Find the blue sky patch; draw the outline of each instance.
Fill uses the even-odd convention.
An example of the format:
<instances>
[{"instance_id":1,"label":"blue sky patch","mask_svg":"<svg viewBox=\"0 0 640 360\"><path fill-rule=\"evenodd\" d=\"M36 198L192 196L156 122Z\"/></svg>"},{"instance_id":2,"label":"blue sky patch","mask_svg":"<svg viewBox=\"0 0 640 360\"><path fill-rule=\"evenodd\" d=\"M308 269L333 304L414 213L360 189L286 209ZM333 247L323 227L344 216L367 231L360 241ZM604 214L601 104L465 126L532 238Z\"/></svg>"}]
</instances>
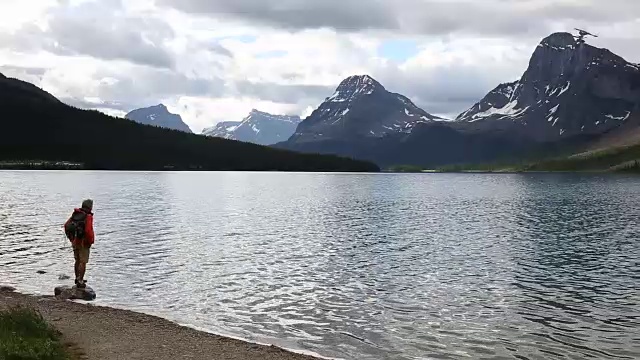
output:
<instances>
[{"instance_id":1,"label":"blue sky patch","mask_svg":"<svg viewBox=\"0 0 640 360\"><path fill-rule=\"evenodd\" d=\"M252 43L257 41L257 36L249 35L235 35L233 36L227 36L217 37L216 40L233 40L238 41L244 43Z\"/></svg>"},{"instance_id":2,"label":"blue sky patch","mask_svg":"<svg viewBox=\"0 0 640 360\"><path fill-rule=\"evenodd\" d=\"M385 58L395 61L404 61L418 54L419 52L418 45L416 41L412 40L390 40L382 43L378 48L378 55Z\"/></svg>"},{"instance_id":3,"label":"blue sky patch","mask_svg":"<svg viewBox=\"0 0 640 360\"><path fill-rule=\"evenodd\" d=\"M274 50L272 51L268 51L258 53L254 56L259 59L263 59L276 58L286 56L288 52L283 50Z\"/></svg>"}]
</instances>

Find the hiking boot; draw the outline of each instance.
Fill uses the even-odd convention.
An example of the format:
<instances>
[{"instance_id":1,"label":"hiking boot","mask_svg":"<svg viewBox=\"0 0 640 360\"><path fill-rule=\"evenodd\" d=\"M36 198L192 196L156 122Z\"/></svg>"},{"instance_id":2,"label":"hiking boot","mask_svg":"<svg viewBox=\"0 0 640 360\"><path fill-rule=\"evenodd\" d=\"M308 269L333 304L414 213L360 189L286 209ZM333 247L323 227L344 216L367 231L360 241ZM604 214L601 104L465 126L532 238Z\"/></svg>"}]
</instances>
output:
<instances>
[{"instance_id":1,"label":"hiking boot","mask_svg":"<svg viewBox=\"0 0 640 360\"><path fill-rule=\"evenodd\" d=\"M81 281L83 282L79 282L77 285L77 288L84 289L82 288L86 288L86 281Z\"/></svg>"}]
</instances>

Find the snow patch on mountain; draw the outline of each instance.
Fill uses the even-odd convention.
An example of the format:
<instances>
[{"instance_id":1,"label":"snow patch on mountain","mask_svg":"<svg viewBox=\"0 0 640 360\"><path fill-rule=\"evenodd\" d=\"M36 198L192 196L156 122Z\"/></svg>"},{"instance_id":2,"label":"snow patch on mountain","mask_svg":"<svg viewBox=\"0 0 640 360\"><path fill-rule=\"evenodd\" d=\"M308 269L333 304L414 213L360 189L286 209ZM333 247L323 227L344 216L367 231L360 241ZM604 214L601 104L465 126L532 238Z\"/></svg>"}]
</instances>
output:
<instances>
[{"instance_id":1,"label":"snow patch on mountain","mask_svg":"<svg viewBox=\"0 0 640 360\"><path fill-rule=\"evenodd\" d=\"M504 106L499 108L492 107L486 110L472 115L470 120L467 121L472 122L480 120L489 117L497 116L497 119L502 119L506 117L515 118L523 115L529 107L520 108L517 100L512 100Z\"/></svg>"},{"instance_id":2,"label":"snow patch on mountain","mask_svg":"<svg viewBox=\"0 0 640 360\"><path fill-rule=\"evenodd\" d=\"M631 111L627 111L626 115L622 116L617 116L617 117L610 114L606 115L605 117L612 120L624 121L628 119L631 114Z\"/></svg>"},{"instance_id":3,"label":"snow patch on mountain","mask_svg":"<svg viewBox=\"0 0 640 360\"><path fill-rule=\"evenodd\" d=\"M557 95L558 97L565 93L570 87L572 82L568 81L566 86L559 91L561 92Z\"/></svg>"},{"instance_id":4,"label":"snow patch on mountain","mask_svg":"<svg viewBox=\"0 0 640 360\"><path fill-rule=\"evenodd\" d=\"M301 120L299 116L281 115L276 115L253 109L247 117L241 121L237 122L226 122L220 123L213 127L203 130L202 134L207 136L218 137L259 144L262 145L271 145L288 139L294 132Z\"/></svg>"},{"instance_id":5,"label":"snow patch on mountain","mask_svg":"<svg viewBox=\"0 0 640 360\"><path fill-rule=\"evenodd\" d=\"M202 134L207 136L224 138L228 139L233 137L233 133L238 127L241 123L240 121L227 121L225 122L221 122L212 127L210 127L203 129Z\"/></svg>"}]
</instances>

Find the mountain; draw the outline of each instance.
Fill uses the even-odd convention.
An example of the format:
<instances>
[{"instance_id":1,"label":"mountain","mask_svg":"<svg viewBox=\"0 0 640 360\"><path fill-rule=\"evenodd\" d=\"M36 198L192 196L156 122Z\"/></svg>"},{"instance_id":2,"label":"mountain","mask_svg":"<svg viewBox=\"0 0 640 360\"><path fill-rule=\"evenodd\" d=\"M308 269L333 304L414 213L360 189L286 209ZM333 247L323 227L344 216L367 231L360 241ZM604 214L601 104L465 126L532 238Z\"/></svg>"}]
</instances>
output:
<instances>
[{"instance_id":1,"label":"mountain","mask_svg":"<svg viewBox=\"0 0 640 360\"><path fill-rule=\"evenodd\" d=\"M401 164L416 164L424 167L434 164L463 161L470 159L481 161L494 157L503 150L519 146L519 144L512 145L513 139L498 139L491 136L485 137L465 134L457 130L445 119L432 115L418 107L405 96L389 92L378 82L368 75L350 76L341 82L332 96L327 98L316 110L299 125L295 133L289 140L275 145L275 147L309 153L336 154L372 161L382 166ZM469 156L471 148L480 148Z\"/></svg>"},{"instance_id":2,"label":"mountain","mask_svg":"<svg viewBox=\"0 0 640 360\"><path fill-rule=\"evenodd\" d=\"M271 145L286 140L295 132L296 128L301 121L300 117L296 116L280 115L275 115L253 109L247 117L240 122L222 122L211 128L204 129L202 133L204 135L218 137L263 145Z\"/></svg>"},{"instance_id":3,"label":"mountain","mask_svg":"<svg viewBox=\"0 0 640 360\"><path fill-rule=\"evenodd\" d=\"M82 164L85 169L163 170L167 168L177 170L262 170L297 171L378 171L378 167L371 163L333 156L309 155L230 140L207 137L159 127L140 124L123 118L115 118L93 110L82 110L64 104L51 95L28 83L0 76L0 106L2 110L0 140L0 161L29 162L34 160L52 162L63 161Z\"/></svg>"},{"instance_id":4,"label":"mountain","mask_svg":"<svg viewBox=\"0 0 640 360\"><path fill-rule=\"evenodd\" d=\"M184 123L180 115L170 113L164 104L160 104L158 105L134 110L125 115L125 118L132 120L141 124L150 125L192 133L191 129Z\"/></svg>"},{"instance_id":5,"label":"mountain","mask_svg":"<svg viewBox=\"0 0 640 360\"><path fill-rule=\"evenodd\" d=\"M591 151L596 150L600 150L615 147L622 147L640 144L640 112L635 112L620 126L614 129L600 137L594 142L590 144L586 150Z\"/></svg>"},{"instance_id":6,"label":"mountain","mask_svg":"<svg viewBox=\"0 0 640 360\"><path fill-rule=\"evenodd\" d=\"M380 138L393 133L409 133L418 124L430 122L442 119L432 115L419 108L403 95L389 92L378 82L366 74L348 77L340 83L334 94L326 99L311 115L301 122L294 134L287 142L292 145L313 142L356 141L369 138Z\"/></svg>"},{"instance_id":7,"label":"mountain","mask_svg":"<svg viewBox=\"0 0 640 360\"><path fill-rule=\"evenodd\" d=\"M525 135L533 140L541 142L558 141L576 136L604 134L624 123L632 114L640 110L640 65L633 64L605 49L597 48L576 39L569 33L555 33L542 40L532 55L528 68L518 81L499 85L476 104L458 116L456 121L468 124L467 129L486 131L509 131Z\"/></svg>"},{"instance_id":8,"label":"mountain","mask_svg":"<svg viewBox=\"0 0 640 360\"><path fill-rule=\"evenodd\" d=\"M543 39L534 50L528 66L520 79L514 82L501 84L450 123L427 115L401 118L398 103L375 81L366 77L353 77L344 81L334 95L326 101L308 118L303 121L289 141L276 145L282 148L305 152L346 155L375 162L380 166L401 165L416 165L428 168L454 164L470 164L503 161L519 162L529 159L576 153L609 144L628 145L640 141L640 64L631 63L605 49L600 49L578 40L568 33L555 33ZM408 122L406 131L391 131L403 128L402 121ZM374 101L370 101L375 93L384 95ZM407 113L419 112L408 107ZM390 118L401 123L387 123ZM348 117L352 113L359 116Z\"/></svg>"},{"instance_id":9,"label":"mountain","mask_svg":"<svg viewBox=\"0 0 640 360\"><path fill-rule=\"evenodd\" d=\"M203 129L202 134L206 136L223 138L228 139L233 139L233 131L243 122L239 121L225 121L217 124L213 127Z\"/></svg>"},{"instance_id":10,"label":"mountain","mask_svg":"<svg viewBox=\"0 0 640 360\"><path fill-rule=\"evenodd\" d=\"M8 95L15 94L21 94L22 96L29 97L33 103L56 104L62 104L59 100L49 93L30 83L22 81L17 79L9 78L0 73L0 89Z\"/></svg>"}]
</instances>

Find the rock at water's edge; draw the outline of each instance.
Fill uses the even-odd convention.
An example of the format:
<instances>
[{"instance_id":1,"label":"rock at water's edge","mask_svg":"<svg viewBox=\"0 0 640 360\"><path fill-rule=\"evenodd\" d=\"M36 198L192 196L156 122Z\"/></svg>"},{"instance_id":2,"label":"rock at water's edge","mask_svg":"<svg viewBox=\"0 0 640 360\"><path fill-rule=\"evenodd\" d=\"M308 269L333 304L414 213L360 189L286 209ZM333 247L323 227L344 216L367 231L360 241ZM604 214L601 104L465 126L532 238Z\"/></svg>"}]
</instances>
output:
<instances>
[{"instance_id":1,"label":"rock at water's edge","mask_svg":"<svg viewBox=\"0 0 640 360\"><path fill-rule=\"evenodd\" d=\"M54 289L54 293L56 298L62 300L80 300L91 301L95 299L96 297L95 291L90 287L82 288L78 288L75 286L71 287L67 286L59 286Z\"/></svg>"},{"instance_id":2,"label":"rock at water's edge","mask_svg":"<svg viewBox=\"0 0 640 360\"><path fill-rule=\"evenodd\" d=\"M0 286L0 292L15 292L16 290L16 288L9 286Z\"/></svg>"}]
</instances>

